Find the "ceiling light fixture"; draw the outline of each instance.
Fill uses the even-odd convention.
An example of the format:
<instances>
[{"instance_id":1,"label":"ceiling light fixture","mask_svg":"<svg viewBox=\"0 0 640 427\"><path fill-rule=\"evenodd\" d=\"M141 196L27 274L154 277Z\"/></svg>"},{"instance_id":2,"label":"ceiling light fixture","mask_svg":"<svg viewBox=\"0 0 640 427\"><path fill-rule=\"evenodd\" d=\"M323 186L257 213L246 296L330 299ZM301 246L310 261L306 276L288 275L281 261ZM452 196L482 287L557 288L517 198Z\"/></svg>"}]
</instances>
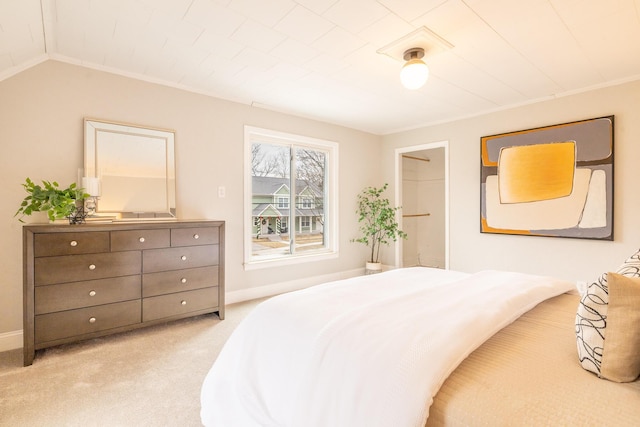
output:
<instances>
[{"instance_id":1,"label":"ceiling light fixture","mask_svg":"<svg viewBox=\"0 0 640 427\"><path fill-rule=\"evenodd\" d=\"M406 62L401 71L400 76L401 82L405 88L413 90L418 89L426 83L429 75L429 70L426 64L421 58L424 57L425 52L423 48L415 47L417 48L412 48L405 51L403 57Z\"/></svg>"}]
</instances>

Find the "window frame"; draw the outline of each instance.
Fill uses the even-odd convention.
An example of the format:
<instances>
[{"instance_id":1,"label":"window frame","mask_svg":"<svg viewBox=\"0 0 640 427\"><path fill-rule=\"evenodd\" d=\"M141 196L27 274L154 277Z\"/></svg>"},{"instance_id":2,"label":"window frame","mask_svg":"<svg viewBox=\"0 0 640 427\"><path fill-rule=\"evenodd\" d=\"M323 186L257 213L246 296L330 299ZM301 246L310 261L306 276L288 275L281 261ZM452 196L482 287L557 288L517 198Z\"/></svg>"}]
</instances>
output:
<instances>
[{"instance_id":1,"label":"window frame","mask_svg":"<svg viewBox=\"0 0 640 427\"><path fill-rule=\"evenodd\" d=\"M338 257L338 192L339 148L338 143L331 141L257 127L244 125L244 204L243 227L244 254L243 259L244 270L248 270L324 260ZM327 152L327 163L325 171L326 186L326 206L323 207L325 248L317 250L269 257L254 258L252 252L252 202L252 177L251 173L252 155L252 143L261 143L294 146L321 150ZM288 226L291 233L292 222ZM288 202L291 206L291 194Z\"/></svg>"}]
</instances>

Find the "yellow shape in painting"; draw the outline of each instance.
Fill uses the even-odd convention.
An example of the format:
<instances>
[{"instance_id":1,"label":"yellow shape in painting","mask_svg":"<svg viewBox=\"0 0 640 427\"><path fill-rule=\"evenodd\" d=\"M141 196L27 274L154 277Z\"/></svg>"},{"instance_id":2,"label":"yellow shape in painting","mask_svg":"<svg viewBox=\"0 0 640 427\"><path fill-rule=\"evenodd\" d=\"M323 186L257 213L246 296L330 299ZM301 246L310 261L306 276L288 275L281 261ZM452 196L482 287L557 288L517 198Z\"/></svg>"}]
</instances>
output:
<instances>
[{"instance_id":1,"label":"yellow shape in painting","mask_svg":"<svg viewBox=\"0 0 640 427\"><path fill-rule=\"evenodd\" d=\"M522 146L505 147L501 150L498 162L498 175L499 195L501 203L522 203L549 200L568 196L572 193L575 167L575 141L568 141Z\"/></svg>"}]
</instances>

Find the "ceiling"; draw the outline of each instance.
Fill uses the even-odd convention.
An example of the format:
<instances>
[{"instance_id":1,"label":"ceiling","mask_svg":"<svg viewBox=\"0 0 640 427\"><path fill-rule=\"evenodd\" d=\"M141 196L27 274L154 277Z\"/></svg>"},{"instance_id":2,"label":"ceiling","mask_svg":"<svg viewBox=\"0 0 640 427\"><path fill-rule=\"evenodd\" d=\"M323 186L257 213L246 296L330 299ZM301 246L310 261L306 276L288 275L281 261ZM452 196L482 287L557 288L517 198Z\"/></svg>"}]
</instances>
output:
<instances>
[{"instance_id":1,"label":"ceiling","mask_svg":"<svg viewBox=\"0 0 640 427\"><path fill-rule=\"evenodd\" d=\"M383 134L448 121L640 78L640 0L199 0L0 0L0 81L47 59L64 61L260 107L334 123L377 134ZM398 81L403 59L393 52L415 46L393 43L416 31L429 35L418 42L428 44L425 60L431 70L427 84L417 91L406 90Z\"/></svg>"}]
</instances>

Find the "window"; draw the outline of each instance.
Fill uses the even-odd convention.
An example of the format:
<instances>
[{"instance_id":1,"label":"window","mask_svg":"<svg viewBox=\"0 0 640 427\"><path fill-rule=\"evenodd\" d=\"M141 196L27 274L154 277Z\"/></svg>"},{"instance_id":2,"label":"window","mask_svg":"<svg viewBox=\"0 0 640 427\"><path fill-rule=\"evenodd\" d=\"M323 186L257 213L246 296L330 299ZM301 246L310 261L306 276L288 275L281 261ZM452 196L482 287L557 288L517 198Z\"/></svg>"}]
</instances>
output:
<instances>
[{"instance_id":1,"label":"window","mask_svg":"<svg viewBox=\"0 0 640 427\"><path fill-rule=\"evenodd\" d=\"M299 208L308 209L310 209L314 207L313 204L313 199L309 197L303 197L300 202L299 204Z\"/></svg>"},{"instance_id":2,"label":"window","mask_svg":"<svg viewBox=\"0 0 640 427\"><path fill-rule=\"evenodd\" d=\"M279 208L283 208L288 209L289 207L289 198L287 197L278 197L277 200L277 207Z\"/></svg>"},{"instance_id":3,"label":"window","mask_svg":"<svg viewBox=\"0 0 640 427\"><path fill-rule=\"evenodd\" d=\"M337 174L338 148L337 143L246 126L245 131L245 268L253 268L306 261L323 257L337 257Z\"/></svg>"}]
</instances>

